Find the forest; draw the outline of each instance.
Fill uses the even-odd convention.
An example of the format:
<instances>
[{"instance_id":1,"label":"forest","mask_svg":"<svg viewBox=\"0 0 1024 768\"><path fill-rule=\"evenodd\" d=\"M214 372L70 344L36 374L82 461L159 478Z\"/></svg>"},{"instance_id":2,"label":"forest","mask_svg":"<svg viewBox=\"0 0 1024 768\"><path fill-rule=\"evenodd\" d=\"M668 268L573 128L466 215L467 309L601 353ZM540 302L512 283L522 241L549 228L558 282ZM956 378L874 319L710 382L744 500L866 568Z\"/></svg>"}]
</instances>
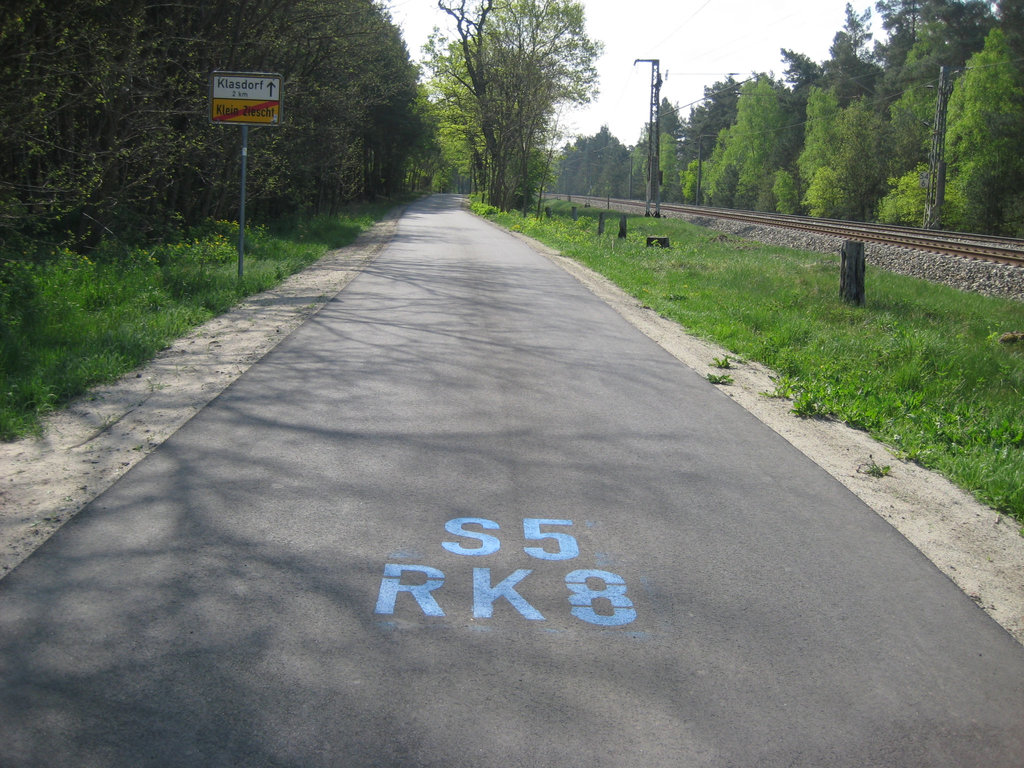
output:
<instances>
[{"instance_id":1,"label":"forest","mask_svg":"<svg viewBox=\"0 0 1024 768\"><path fill-rule=\"evenodd\" d=\"M251 210L259 217L332 212L348 201L389 194L430 161L430 137L422 88L399 30L372 0L182 0L172 3L138 0L6 0L0 19L0 76L5 85L6 105L0 116L0 238L5 258L45 258L46 244L87 251L104 238L142 242L206 220L235 219L239 198L240 127L210 123L209 82L213 70L282 73L282 124L249 130L247 191Z\"/></svg>"},{"instance_id":2,"label":"forest","mask_svg":"<svg viewBox=\"0 0 1024 768\"><path fill-rule=\"evenodd\" d=\"M828 61L816 62L796 51L782 49L783 76L757 72L740 81L731 77L704 87L704 99L684 115L678 106L662 100L659 138L663 201L923 226L930 179L944 181L944 201L931 227L1024 237L1024 3L1020 0L881 0L860 12L847 4L845 26L835 34ZM647 130L629 147L605 129L591 137L579 137L562 147L553 191L571 194L644 198L646 185Z\"/></svg>"},{"instance_id":3,"label":"forest","mask_svg":"<svg viewBox=\"0 0 1024 768\"><path fill-rule=\"evenodd\" d=\"M241 144L237 126L210 123L208 108L211 71L280 72L284 94L281 125L252 129L248 147L250 211L262 219L335 212L347 203L417 190L474 191L482 201L503 210L535 208L542 192L643 197L647 133L628 146L607 131L565 142L558 132L558 113L590 101L598 85L596 63L603 46L587 35L584 5L572 0L436 0L448 23L430 39L421 70L413 61L386 9L372 0L63 0L9 0L0 15L0 67L8 102L0 118L0 285L14 262L46 259L57 247L85 253L111 237L134 245L172 236L205 221L236 217ZM816 62L798 51L782 50L783 74L756 73L707 85L697 105L662 103L659 135L663 200L922 225L930 181L944 179L943 228L1024 236L1024 0L882 0L861 12L848 5L844 27L835 34L828 61Z\"/></svg>"},{"instance_id":4,"label":"forest","mask_svg":"<svg viewBox=\"0 0 1024 768\"><path fill-rule=\"evenodd\" d=\"M370 0L187 0L173 3L138 0L10 0L0 15L0 73L7 88L7 108L0 116L0 282L13 261L45 261L57 249L86 253L110 237L134 245L175 236L202 222L235 218L239 203L240 129L210 122L209 83L213 71L278 73L283 77L281 125L254 128L249 136L247 194L251 212L262 220L334 212L347 203L420 190L472 187L484 200L504 209L538 198L554 164L554 114L562 106L587 102L597 83L595 60L602 47L586 35L583 5L569 0L438 0L449 30L433 36L423 72L413 61L384 4Z\"/></svg>"}]
</instances>

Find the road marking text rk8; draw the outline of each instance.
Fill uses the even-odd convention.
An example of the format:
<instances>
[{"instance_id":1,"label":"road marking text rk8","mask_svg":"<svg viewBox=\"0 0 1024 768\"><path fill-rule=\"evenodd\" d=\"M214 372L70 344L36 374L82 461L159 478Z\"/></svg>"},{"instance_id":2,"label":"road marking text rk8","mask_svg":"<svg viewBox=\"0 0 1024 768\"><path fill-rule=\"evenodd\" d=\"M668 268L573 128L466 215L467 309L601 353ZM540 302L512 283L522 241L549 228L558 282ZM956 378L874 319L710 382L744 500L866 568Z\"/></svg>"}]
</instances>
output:
<instances>
[{"instance_id":1,"label":"road marking text rk8","mask_svg":"<svg viewBox=\"0 0 1024 768\"><path fill-rule=\"evenodd\" d=\"M637 616L632 602L627 596L627 585L620 575L603 570L578 569L564 575L571 615L582 621L599 626L620 626L633 622ZM431 566L387 563L379 589L375 613L381 615L393 615L399 594L408 594L426 616L441 617L446 615L434 594L444 585L446 575L440 570ZM532 569L518 569L494 585L490 568L473 568L473 618L491 618L496 600L503 598L526 619L543 622L544 616L517 591L516 587L532 573ZM524 553L532 558L550 561L572 560L580 555L576 537L563 531L544 530L552 527L565 528L573 525L571 520L558 519L524 518L523 537L526 542L545 542L548 546L523 546ZM442 541L442 548L453 554L471 557L483 557L498 552L501 547L500 538L489 532L501 529L497 522L485 518L461 517L446 521L445 531L462 541ZM418 574L423 583L402 582L404 574ZM483 529L466 528L471 525Z\"/></svg>"}]
</instances>

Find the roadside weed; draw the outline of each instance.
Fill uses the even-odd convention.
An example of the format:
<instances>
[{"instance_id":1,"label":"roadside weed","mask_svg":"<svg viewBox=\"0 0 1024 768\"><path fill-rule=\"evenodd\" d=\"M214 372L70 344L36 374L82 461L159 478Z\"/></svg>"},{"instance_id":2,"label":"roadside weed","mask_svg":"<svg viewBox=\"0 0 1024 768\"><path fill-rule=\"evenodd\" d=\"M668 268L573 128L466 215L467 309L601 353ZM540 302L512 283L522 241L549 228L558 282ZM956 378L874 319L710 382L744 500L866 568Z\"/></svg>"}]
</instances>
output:
<instances>
[{"instance_id":1,"label":"roadside weed","mask_svg":"<svg viewBox=\"0 0 1024 768\"><path fill-rule=\"evenodd\" d=\"M881 466L877 464L870 454L868 462L863 463L858 466L857 471L862 474L865 474L878 479L884 478L890 474L891 468L889 465Z\"/></svg>"}]
</instances>

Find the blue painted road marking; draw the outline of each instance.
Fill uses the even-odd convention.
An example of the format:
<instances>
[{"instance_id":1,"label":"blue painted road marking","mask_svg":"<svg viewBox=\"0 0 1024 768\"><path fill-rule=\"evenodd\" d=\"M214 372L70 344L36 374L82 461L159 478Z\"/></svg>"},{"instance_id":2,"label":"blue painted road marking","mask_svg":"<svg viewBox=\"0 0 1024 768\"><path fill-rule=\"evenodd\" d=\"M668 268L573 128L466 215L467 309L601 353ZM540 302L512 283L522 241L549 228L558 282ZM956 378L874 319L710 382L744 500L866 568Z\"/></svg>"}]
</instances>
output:
<instances>
[{"instance_id":1,"label":"blue painted road marking","mask_svg":"<svg viewBox=\"0 0 1024 768\"><path fill-rule=\"evenodd\" d=\"M455 554L471 556L483 556L495 553L500 549L500 540L496 537L479 531L467 530L464 525L475 524L489 530L499 530L499 524L488 519L468 517L466 518L457 518L447 521L444 529L451 534L475 540L482 542L478 547L466 547L456 542L442 541L442 547L448 551Z\"/></svg>"},{"instance_id":2,"label":"blue painted road marking","mask_svg":"<svg viewBox=\"0 0 1024 768\"><path fill-rule=\"evenodd\" d=\"M544 617L517 592L514 587L533 571L526 569L519 569L496 585L491 586L490 568L474 568L474 618L491 618L493 614L493 603L498 599L503 597L521 614L527 619L543 621Z\"/></svg>"},{"instance_id":3,"label":"blue painted road marking","mask_svg":"<svg viewBox=\"0 0 1024 768\"><path fill-rule=\"evenodd\" d=\"M620 626L633 622L636 617L636 612L630 599L625 596L627 588L624 580L617 574L601 570L576 570L566 575L565 582L572 594L569 599L574 616L589 623L604 626ZM613 608L613 613L609 616L596 613L593 607L594 600L607 599ZM587 579L597 579L604 582L604 589L599 590L591 589L587 583Z\"/></svg>"},{"instance_id":4,"label":"blue painted road marking","mask_svg":"<svg viewBox=\"0 0 1024 768\"><path fill-rule=\"evenodd\" d=\"M431 593L443 585L445 576L440 570L428 566L393 564L386 564L379 592L375 613L389 615L394 613L397 595L403 591L411 594L425 615L443 617L445 614ZM425 583L416 585L400 583L404 572L422 573L428 577Z\"/></svg>"},{"instance_id":5,"label":"blue painted road marking","mask_svg":"<svg viewBox=\"0 0 1024 768\"><path fill-rule=\"evenodd\" d=\"M620 575L605 570L576 569L565 576L565 585L569 592L570 613L580 621L604 627L621 626L633 622L638 615L627 593L627 584ZM442 587L446 577L442 571L431 566L388 563L385 567L378 594L375 614L394 615L398 594L409 593L425 616L442 617L446 615L433 593ZM529 569L518 569L497 583L492 585L491 568L473 568L473 618L493 618L495 602L503 598L523 617L532 621L545 621L544 616L517 591L516 587L533 572ZM570 560L579 556L579 546L575 537L563 531L551 531L544 528L573 526L571 519L523 518L523 536L527 542L550 541L558 545L555 552L540 546L523 547L523 552L533 558L551 561ZM452 554L475 557L490 555L500 551L501 543L497 536L483 531L500 531L499 523L485 518L461 517L448 520L444 527L448 533L480 544L471 547L455 541L441 541L442 547ZM402 583L403 573L425 576L424 583ZM603 585L599 589L592 586L595 580Z\"/></svg>"},{"instance_id":6,"label":"blue painted road marking","mask_svg":"<svg viewBox=\"0 0 1024 768\"><path fill-rule=\"evenodd\" d=\"M563 560L572 559L578 556L579 550L576 539L571 535L560 532L541 532L541 526L572 526L572 520L526 518L523 522L524 532L524 538L529 541L533 541L545 539L552 539L559 543L559 552L551 553L540 547L525 547L524 551L532 557L547 560Z\"/></svg>"}]
</instances>

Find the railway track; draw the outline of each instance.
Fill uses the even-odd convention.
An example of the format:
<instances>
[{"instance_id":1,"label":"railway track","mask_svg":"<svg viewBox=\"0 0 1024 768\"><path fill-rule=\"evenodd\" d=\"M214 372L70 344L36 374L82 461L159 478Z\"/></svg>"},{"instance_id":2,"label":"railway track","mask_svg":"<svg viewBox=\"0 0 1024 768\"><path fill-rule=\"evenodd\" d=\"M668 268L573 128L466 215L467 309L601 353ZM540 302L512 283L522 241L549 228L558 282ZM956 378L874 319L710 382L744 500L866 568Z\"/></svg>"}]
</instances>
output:
<instances>
[{"instance_id":1,"label":"railway track","mask_svg":"<svg viewBox=\"0 0 1024 768\"><path fill-rule=\"evenodd\" d=\"M856 222L688 205L664 204L660 205L662 215L722 218L768 226L788 228L849 239L903 247L916 250L969 259L985 261L1024 268L1024 240L956 232L943 232L890 225L870 224ZM645 210L645 203L631 200L573 195L570 199L592 206L641 211ZM551 195L560 199L571 196Z\"/></svg>"}]
</instances>

